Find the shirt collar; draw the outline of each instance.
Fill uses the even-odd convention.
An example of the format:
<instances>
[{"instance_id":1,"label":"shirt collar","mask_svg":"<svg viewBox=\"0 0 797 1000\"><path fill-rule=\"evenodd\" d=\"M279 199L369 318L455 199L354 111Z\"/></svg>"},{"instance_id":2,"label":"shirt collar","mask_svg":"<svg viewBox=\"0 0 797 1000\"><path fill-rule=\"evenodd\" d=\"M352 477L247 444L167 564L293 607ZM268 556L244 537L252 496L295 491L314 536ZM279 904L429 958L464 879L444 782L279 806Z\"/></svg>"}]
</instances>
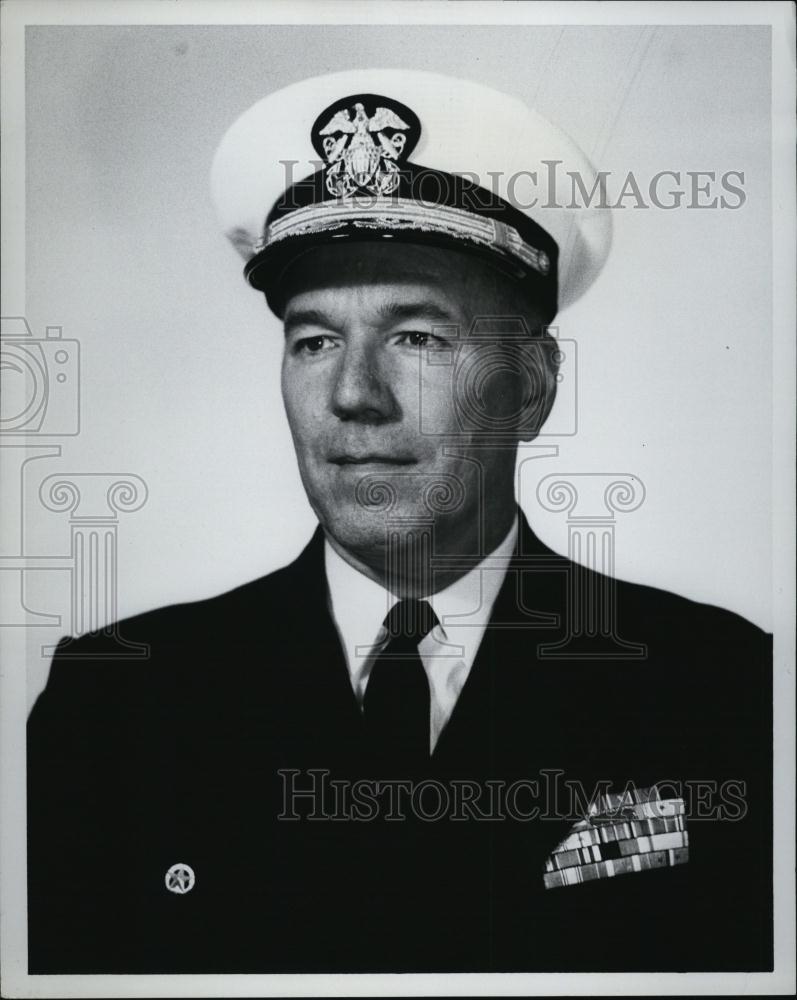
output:
<instances>
[{"instance_id":1,"label":"shirt collar","mask_svg":"<svg viewBox=\"0 0 797 1000\"><path fill-rule=\"evenodd\" d=\"M383 621L399 598L380 584L372 580L346 562L325 540L325 566L333 618L340 634L350 666L367 655L379 641ZM469 571L445 589L427 598L438 618L443 639L448 639L456 629L458 644L478 625L478 637L474 634L477 644L487 623L516 545L518 530L516 518L511 529L497 548Z\"/></svg>"}]
</instances>

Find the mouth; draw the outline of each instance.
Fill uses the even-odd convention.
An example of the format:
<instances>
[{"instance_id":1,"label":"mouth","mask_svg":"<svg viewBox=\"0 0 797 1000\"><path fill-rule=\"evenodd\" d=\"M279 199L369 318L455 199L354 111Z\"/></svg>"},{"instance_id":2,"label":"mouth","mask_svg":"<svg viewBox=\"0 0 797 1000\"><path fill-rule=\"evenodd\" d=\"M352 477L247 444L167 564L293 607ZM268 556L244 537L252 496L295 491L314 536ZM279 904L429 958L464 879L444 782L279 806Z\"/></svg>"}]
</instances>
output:
<instances>
[{"instance_id":1,"label":"mouth","mask_svg":"<svg viewBox=\"0 0 797 1000\"><path fill-rule=\"evenodd\" d=\"M417 464L417 460L410 456L403 456L375 453L365 454L347 454L335 455L329 460L332 464L343 467L348 466L396 467L407 466Z\"/></svg>"}]
</instances>

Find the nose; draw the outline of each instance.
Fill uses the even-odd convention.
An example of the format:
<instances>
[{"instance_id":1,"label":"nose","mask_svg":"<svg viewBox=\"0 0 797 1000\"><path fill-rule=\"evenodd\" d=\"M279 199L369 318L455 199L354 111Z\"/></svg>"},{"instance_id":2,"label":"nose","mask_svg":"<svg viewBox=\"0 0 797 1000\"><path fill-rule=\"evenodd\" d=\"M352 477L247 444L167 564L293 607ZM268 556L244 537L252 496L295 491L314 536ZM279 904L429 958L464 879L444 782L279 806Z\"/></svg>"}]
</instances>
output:
<instances>
[{"instance_id":1,"label":"nose","mask_svg":"<svg viewBox=\"0 0 797 1000\"><path fill-rule=\"evenodd\" d=\"M332 411L340 420L367 423L384 423L395 419L399 416L400 410L389 379L381 369L379 360L373 347L365 344L349 342L340 353L340 359L332 396Z\"/></svg>"}]
</instances>

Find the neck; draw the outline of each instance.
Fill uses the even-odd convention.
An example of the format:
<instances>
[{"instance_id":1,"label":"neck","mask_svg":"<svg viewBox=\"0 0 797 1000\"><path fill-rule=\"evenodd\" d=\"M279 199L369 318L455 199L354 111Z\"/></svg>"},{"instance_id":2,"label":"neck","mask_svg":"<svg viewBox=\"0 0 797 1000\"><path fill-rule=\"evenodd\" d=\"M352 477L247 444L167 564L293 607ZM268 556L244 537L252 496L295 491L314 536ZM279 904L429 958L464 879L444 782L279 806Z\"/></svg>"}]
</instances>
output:
<instances>
[{"instance_id":1,"label":"neck","mask_svg":"<svg viewBox=\"0 0 797 1000\"><path fill-rule=\"evenodd\" d=\"M338 555L351 566L401 599L421 599L445 589L472 570L476 562L490 554L503 542L519 515L519 509L513 505L502 510L499 515L488 518L481 547L479 547L479 529L475 520L449 531L434 531L434 552L432 552L432 530L415 527L391 538L390 542L376 548L352 549L344 546L325 530L327 540ZM455 557L464 557L458 562Z\"/></svg>"}]
</instances>

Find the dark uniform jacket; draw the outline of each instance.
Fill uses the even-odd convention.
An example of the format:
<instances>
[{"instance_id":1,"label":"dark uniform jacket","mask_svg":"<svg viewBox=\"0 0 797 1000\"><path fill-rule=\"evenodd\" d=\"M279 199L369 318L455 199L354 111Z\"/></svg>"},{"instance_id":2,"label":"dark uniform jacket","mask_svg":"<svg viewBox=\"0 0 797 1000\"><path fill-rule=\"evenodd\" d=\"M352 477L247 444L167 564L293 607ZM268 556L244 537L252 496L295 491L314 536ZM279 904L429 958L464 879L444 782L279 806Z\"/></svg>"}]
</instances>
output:
<instances>
[{"instance_id":1,"label":"dark uniform jacket","mask_svg":"<svg viewBox=\"0 0 797 1000\"><path fill-rule=\"evenodd\" d=\"M294 564L218 597L147 613L119 624L124 641L149 645L147 660L123 659L113 631L62 642L28 726L29 956L31 973L752 970L772 969L771 760L771 653L769 636L732 613L643 586L611 582L551 552L525 527L464 690L423 774L380 774L368 754L342 648L328 608L321 529ZM689 862L546 889L546 862L580 817L563 790L578 786L588 796L600 781L617 790L667 783L666 796L684 798L689 839ZM341 796L358 781L381 803L385 788L361 783L409 779L428 784L416 816L399 804L397 821L384 808L352 810ZM515 789L511 811L482 799L433 819L452 787ZM191 866L196 881L188 893L169 892L164 877L175 862ZM607 635L589 617L596 600L617 619ZM316 784L316 799L296 796Z\"/></svg>"}]
</instances>

